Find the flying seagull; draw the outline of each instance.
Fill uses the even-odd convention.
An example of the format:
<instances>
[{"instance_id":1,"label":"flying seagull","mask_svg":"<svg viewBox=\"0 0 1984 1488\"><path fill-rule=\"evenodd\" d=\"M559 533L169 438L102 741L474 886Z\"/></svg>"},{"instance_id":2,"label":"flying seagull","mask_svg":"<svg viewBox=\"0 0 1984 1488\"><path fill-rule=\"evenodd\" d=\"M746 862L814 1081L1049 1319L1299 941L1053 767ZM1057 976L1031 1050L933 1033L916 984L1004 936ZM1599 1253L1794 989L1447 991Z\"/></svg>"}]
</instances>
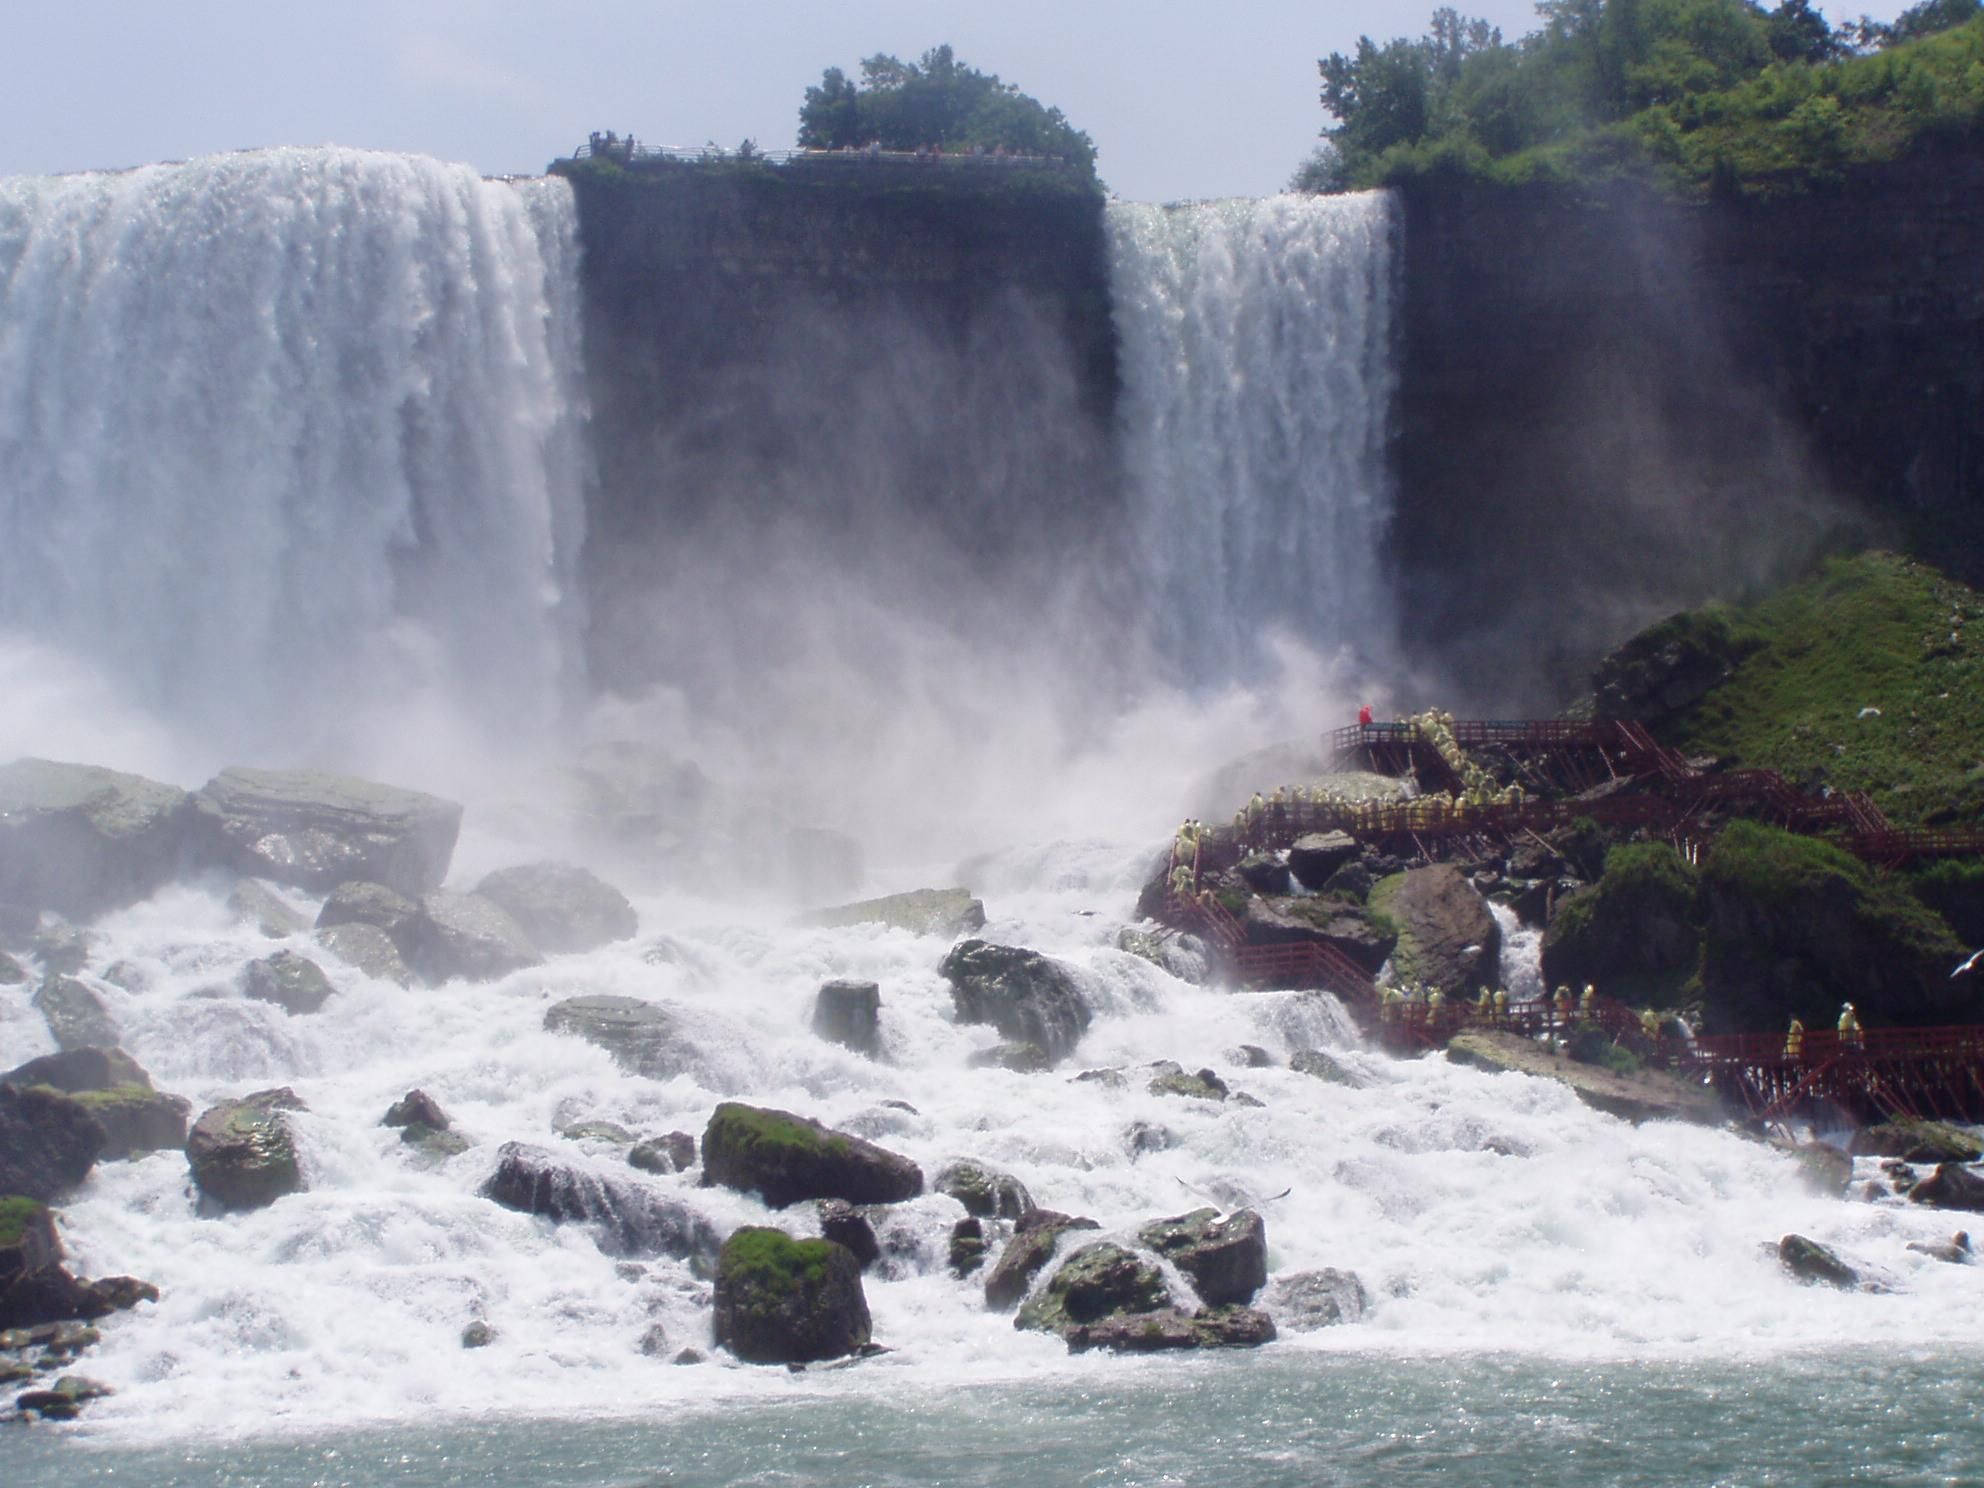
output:
<instances>
[{"instance_id":1,"label":"flying seagull","mask_svg":"<svg viewBox=\"0 0 1984 1488\"><path fill-rule=\"evenodd\" d=\"M1952 979L1977 968L1980 959L1984 959L1984 949L1979 949L1973 953L1950 974Z\"/></svg>"}]
</instances>

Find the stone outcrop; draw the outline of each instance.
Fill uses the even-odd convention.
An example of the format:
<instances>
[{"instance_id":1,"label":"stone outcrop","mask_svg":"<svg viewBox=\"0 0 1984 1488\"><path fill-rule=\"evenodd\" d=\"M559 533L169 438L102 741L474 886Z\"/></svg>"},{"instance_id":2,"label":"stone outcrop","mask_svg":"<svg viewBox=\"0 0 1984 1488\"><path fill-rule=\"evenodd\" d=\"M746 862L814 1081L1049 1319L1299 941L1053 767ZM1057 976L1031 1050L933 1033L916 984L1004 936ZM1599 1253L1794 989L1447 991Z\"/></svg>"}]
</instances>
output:
<instances>
[{"instance_id":1,"label":"stone outcrop","mask_svg":"<svg viewBox=\"0 0 1984 1488\"><path fill-rule=\"evenodd\" d=\"M706 1267L717 1252L717 1233L705 1218L680 1201L636 1181L611 1178L566 1161L544 1149L512 1141L500 1147L496 1169L480 1190L485 1196L506 1208L560 1222L589 1224L596 1242L606 1254L634 1257L667 1255Z\"/></svg>"},{"instance_id":2,"label":"stone outcrop","mask_svg":"<svg viewBox=\"0 0 1984 1488\"><path fill-rule=\"evenodd\" d=\"M238 871L321 893L353 878L383 884L414 898L438 887L445 876L460 828L461 806L438 797L363 780L308 771L273 771L237 767L224 770L195 794L194 803L211 850Z\"/></svg>"},{"instance_id":3,"label":"stone outcrop","mask_svg":"<svg viewBox=\"0 0 1984 1488\"><path fill-rule=\"evenodd\" d=\"M157 1301L157 1288L131 1277L112 1277L90 1282L71 1275L62 1264L63 1252L51 1212L45 1205L23 1197L0 1197L0 1336L11 1340L53 1324L94 1320L145 1301ZM60 1334L47 1337L45 1361L66 1351L59 1348ZM0 1343L0 1366L4 1366L6 1343ZM0 1382L9 1377L0 1371Z\"/></svg>"},{"instance_id":4,"label":"stone outcrop","mask_svg":"<svg viewBox=\"0 0 1984 1488\"><path fill-rule=\"evenodd\" d=\"M24 1088L0 1084L0 1196L15 1195L41 1202L56 1200L82 1183L102 1152L107 1139L102 1127L74 1097L44 1086Z\"/></svg>"},{"instance_id":5,"label":"stone outcrop","mask_svg":"<svg viewBox=\"0 0 1984 1488\"><path fill-rule=\"evenodd\" d=\"M1213 1208L1202 1208L1185 1215L1151 1222L1139 1229L1139 1243L1172 1263L1190 1279L1202 1302L1210 1307L1250 1303L1267 1279L1265 1223L1257 1212L1244 1209L1224 1218Z\"/></svg>"},{"instance_id":6,"label":"stone outcrop","mask_svg":"<svg viewBox=\"0 0 1984 1488\"><path fill-rule=\"evenodd\" d=\"M716 1107L702 1139L703 1182L761 1194L766 1204L777 1209L807 1199L839 1198L854 1204L890 1203L912 1198L924 1192L923 1173L913 1161L861 1139L785 1111L727 1102Z\"/></svg>"},{"instance_id":7,"label":"stone outcrop","mask_svg":"<svg viewBox=\"0 0 1984 1488\"><path fill-rule=\"evenodd\" d=\"M1398 928L1398 940L1392 951L1393 975L1399 983L1418 982L1451 996L1470 994L1480 985L1499 982L1500 930L1484 901L1456 866L1443 864L1409 870L1379 882L1371 891L1371 909L1389 917Z\"/></svg>"},{"instance_id":8,"label":"stone outcrop","mask_svg":"<svg viewBox=\"0 0 1984 1488\"><path fill-rule=\"evenodd\" d=\"M800 917L796 922L803 927L840 928L862 923L878 923L916 935L949 938L983 928L985 922L984 905L964 888L916 890L814 911Z\"/></svg>"},{"instance_id":9,"label":"stone outcrop","mask_svg":"<svg viewBox=\"0 0 1984 1488\"><path fill-rule=\"evenodd\" d=\"M20 758L0 767L0 901L35 910L53 910L77 921L148 898L186 863L191 847L192 803L185 791L136 776L90 766Z\"/></svg>"},{"instance_id":10,"label":"stone outcrop","mask_svg":"<svg viewBox=\"0 0 1984 1488\"><path fill-rule=\"evenodd\" d=\"M960 942L944 958L939 971L951 983L954 1007L959 1022L991 1024L1007 1039L1036 1045L1057 1061L1072 1052L1089 1026L1092 1015L1073 972L1063 964L1025 948L999 945L973 939Z\"/></svg>"},{"instance_id":11,"label":"stone outcrop","mask_svg":"<svg viewBox=\"0 0 1984 1488\"><path fill-rule=\"evenodd\" d=\"M244 997L278 1006L291 1015L306 1015L318 1011L335 992L328 978L316 963L294 951L284 950L248 963L241 975L240 984Z\"/></svg>"},{"instance_id":12,"label":"stone outcrop","mask_svg":"<svg viewBox=\"0 0 1984 1488\"><path fill-rule=\"evenodd\" d=\"M595 994L562 1000L545 1013L544 1026L547 1031L575 1035L608 1051L623 1070L655 1079L668 1079L686 1069L690 1052L681 1041L678 1014L662 1005L612 994Z\"/></svg>"},{"instance_id":13,"label":"stone outcrop","mask_svg":"<svg viewBox=\"0 0 1984 1488\"><path fill-rule=\"evenodd\" d=\"M505 868L484 876L473 892L506 912L536 949L547 954L580 953L634 936L638 929L638 917L625 895L583 867L559 862L544 862Z\"/></svg>"},{"instance_id":14,"label":"stone outcrop","mask_svg":"<svg viewBox=\"0 0 1984 1488\"><path fill-rule=\"evenodd\" d=\"M305 1109L292 1090L284 1087L221 1103L202 1113L187 1139L186 1152L194 1182L207 1202L220 1211L245 1211L263 1207L306 1187L286 1113Z\"/></svg>"},{"instance_id":15,"label":"stone outcrop","mask_svg":"<svg viewBox=\"0 0 1984 1488\"><path fill-rule=\"evenodd\" d=\"M714 1294L714 1334L716 1343L746 1363L797 1364L855 1354L870 1342L872 1325L855 1255L831 1240L796 1240L779 1229L744 1226L726 1240L717 1258Z\"/></svg>"},{"instance_id":16,"label":"stone outcrop","mask_svg":"<svg viewBox=\"0 0 1984 1488\"><path fill-rule=\"evenodd\" d=\"M872 1058L880 1054L881 1044L879 1022L879 985L873 981L833 980L823 984L817 992L810 1026L815 1035Z\"/></svg>"},{"instance_id":17,"label":"stone outcrop","mask_svg":"<svg viewBox=\"0 0 1984 1488\"><path fill-rule=\"evenodd\" d=\"M1511 1071L1562 1081L1589 1106L1633 1122L1664 1119L1688 1120L1703 1124L1719 1124L1727 1115L1713 1091L1663 1071L1647 1070L1625 1075L1556 1054L1533 1040L1506 1032L1472 1029L1456 1034L1447 1045L1450 1060L1493 1071Z\"/></svg>"}]
</instances>

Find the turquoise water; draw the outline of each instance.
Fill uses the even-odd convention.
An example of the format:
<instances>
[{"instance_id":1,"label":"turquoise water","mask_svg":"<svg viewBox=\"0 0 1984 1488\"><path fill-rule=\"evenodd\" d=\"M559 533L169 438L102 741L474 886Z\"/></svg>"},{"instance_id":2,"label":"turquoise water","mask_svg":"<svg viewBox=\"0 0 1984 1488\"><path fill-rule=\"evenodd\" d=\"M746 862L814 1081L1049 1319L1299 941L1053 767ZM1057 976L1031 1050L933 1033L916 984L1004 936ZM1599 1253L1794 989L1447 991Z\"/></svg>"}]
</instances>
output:
<instances>
[{"instance_id":1,"label":"turquoise water","mask_svg":"<svg viewBox=\"0 0 1984 1488\"><path fill-rule=\"evenodd\" d=\"M504 1419L298 1438L207 1440L149 1448L105 1441L70 1428L16 1431L5 1444L10 1488L62 1483L233 1488L368 1488L372 1485L504 1484L507 1488L759 1484L1155 1485L1590 1484L1784 1485L1799 1488L1836 1484L1954 1485L1984 1482L1984 1426L1974 1405L1984 1381L1984 1358L1863 1352L1740 1363L1580 1366L1470 1357L1419 1360L1295 1354L1116 1362L1105 1374L1044 1384L960 1389L911 1386L879 1395L852 1370L840 1381L794 1378L794 1399L717 1404L649 1420Z\"/></svg>"}]
</instances>

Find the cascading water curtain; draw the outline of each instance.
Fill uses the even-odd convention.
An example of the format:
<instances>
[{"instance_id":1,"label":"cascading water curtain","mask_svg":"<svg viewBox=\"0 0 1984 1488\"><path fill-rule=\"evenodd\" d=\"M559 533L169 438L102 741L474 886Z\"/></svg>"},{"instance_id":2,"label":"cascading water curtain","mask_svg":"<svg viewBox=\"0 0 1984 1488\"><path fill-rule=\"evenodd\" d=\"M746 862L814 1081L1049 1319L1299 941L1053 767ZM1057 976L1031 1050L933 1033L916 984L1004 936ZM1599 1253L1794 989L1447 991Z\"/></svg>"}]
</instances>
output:
<instances>
[{"instance_id":1,"label":"cascading water curtain","mask_svg":"<svg viewBox=\"0 0 1984 1488\"><path fill-rule=\"evenodd\" d=\"M1245 675L1259 663L1266 638L1281 633L1315 649L1380 660L1395 627L1380 554L1393 508L1386 453L1393 386L1394 210L1388 195L1372 193L1338 197L1283 197L1161 207L1117 203L1110 207L1112 283L1123 379L1121 419L1141 577L1160 648L1187 679L1205 684Z\"/></svg>"},{"instance_id":2,"label":"cascading water curtain","mask_svg":"<svg viewBox=\"0 0 1984 1488\"><path fill-rule=\"evenodd\" d=\"M563 181L498 182L428 159L337 149L279 149L116 173L0 180L0 637L54 649L168 721L228 748L298 751L357 710L419 699L513 731L553 716L576 687L583 411L577 339L576 218Z\"/></svg>"}]
</instances>

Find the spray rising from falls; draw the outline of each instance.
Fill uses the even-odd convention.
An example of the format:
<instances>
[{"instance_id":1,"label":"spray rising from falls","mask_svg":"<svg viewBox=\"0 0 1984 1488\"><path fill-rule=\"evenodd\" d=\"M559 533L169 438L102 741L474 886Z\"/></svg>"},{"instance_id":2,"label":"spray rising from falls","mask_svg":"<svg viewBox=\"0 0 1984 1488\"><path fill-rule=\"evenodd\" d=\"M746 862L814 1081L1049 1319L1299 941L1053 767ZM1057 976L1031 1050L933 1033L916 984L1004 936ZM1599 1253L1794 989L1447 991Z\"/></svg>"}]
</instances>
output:
<instances>
[{"instance_id":1,"label":"spray rising from falls","mask_svg":"<svg viewBox=\"0 0 1984 1488\"><path fill-rule=\"evenodd\" d=\"M338 747L339 728L362 729L354 709L437 696L505 726L554 715L572 684L579 606L571 572L582 533L574 215L564 182L500 183L431 160L340 150L271 150L113 174L0 181L0 632L55 651L214 748L274 752Z\"/></svg>"},{"instance_id":2,"label":"spray rising from falls","mask_svg":"<svg viewBox=\"0 0 1984 1488\"><path fill-rule=\"evenodd\" d=\"M1156 599L1164 650L1194 679L1228 676L1258 660L1263 632L1278 629L1320 649L1357 648L1369 659L1391 633L1389 594L1377 560L1392 508L1385 458L1392 371L1393 208L1387 195L1284 197L1172 207L1111 206L1112 279L1122 363L1124 452L1145 584Z\"/></svg>"}]
</instances>

